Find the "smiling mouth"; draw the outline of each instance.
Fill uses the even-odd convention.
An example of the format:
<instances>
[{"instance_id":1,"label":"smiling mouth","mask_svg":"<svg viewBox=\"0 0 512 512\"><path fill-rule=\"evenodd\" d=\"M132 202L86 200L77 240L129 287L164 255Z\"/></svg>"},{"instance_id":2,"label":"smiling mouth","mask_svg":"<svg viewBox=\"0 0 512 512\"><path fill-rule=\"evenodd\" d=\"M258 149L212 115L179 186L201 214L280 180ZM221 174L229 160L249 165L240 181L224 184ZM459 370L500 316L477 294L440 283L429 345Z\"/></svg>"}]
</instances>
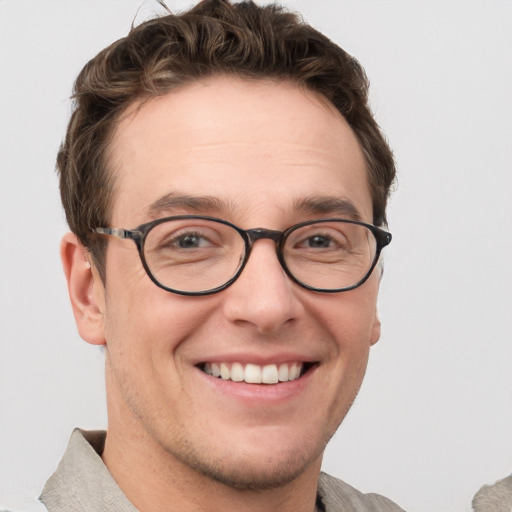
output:
<instances>
[{"instance_id":1,"label":"smiling mouth","mask_svg":"<svg viewBox=\"0 0 512 512\"><path fill-rule=\"evenodd\" d=\"M243 382L251 384L277 384L297 380L309 370L313 365L312 363L292 362L279 364L271 364L262 366L255 364L244 364L236 362L232 363L211 363L207 362L197 366L205 373L223 380L230 380L234 382Z\"/></svg>"}]
</instances>

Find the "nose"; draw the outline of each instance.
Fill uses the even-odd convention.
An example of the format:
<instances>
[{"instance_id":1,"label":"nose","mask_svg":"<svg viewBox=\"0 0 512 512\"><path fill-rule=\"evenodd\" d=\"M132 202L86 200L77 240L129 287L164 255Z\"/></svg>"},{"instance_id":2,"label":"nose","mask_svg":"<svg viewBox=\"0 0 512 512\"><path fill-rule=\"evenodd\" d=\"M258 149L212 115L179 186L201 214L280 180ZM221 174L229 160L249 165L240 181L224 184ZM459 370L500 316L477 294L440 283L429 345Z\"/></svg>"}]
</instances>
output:
<instances>
[{"instance_id":1,"label":"nose","mask_svg":"<svg viewBox=\"0 0 512 512\"><path fill-rule=\"evenodd\" d=\"M224 313L227 319L233 323L251 325L259 334L270 334L277 333L284 325L296 321L303 310L303 306L297 295L298 286L291 281L280 264L277 258L274 241L267 239L262 239L254 243L250 256L242 273L235 283L225 290Z\"/></svg>"}]
</instances>

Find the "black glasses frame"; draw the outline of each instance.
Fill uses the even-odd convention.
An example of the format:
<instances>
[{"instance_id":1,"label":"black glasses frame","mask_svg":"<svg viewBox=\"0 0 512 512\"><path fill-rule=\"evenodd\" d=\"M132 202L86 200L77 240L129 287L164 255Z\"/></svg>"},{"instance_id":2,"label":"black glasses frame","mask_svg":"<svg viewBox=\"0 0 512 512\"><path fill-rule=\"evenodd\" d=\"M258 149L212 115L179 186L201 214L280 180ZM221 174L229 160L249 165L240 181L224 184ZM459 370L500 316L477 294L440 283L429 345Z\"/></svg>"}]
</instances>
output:
<instances>
[{"instance_id":1,"label":"black glasses frame","mask_svg":"<svg viewBox=\"0 0 512 512\"><path fill-rule=\"evenodd\" d=\"M337 293L352 290L365 283L373 271L379 259L382 249L391 243L392 234L373 225L358 221L334 218L325 218L306 221L292 226L284 231L256 228L245 230L225 220L213 217L197 215L182 215L162 218L143 224L132 230L117 228L98 227L93 232L103 235L109 235L124 239L130 239L134 241L138 249L142 264L150 279L159 287L169 292L187 296L202 296L217 293L227 288L236 281L241 274L250 256L251 250L256 241L262 239L272 239L276 244L276 252L278 260L289 278L301 287L312 291L324 293ZM157 225L174 220L185 220L192 219L206 220L229 226L238 232L244 241L245 246L244 258L238 270L232 278L222 285L210 290L194 292L173 289L162 284L154 277L147 264L144 253L144 246L147 235ZM332 221L363 226L372 232L377 242L375 256L369 269L363 278L353 285L338 289L329 289L317 288L310 286L296 278L287 267L283 254L283 248L288 236L296 230L305 226Z\"/></svg>"}]
</instances>

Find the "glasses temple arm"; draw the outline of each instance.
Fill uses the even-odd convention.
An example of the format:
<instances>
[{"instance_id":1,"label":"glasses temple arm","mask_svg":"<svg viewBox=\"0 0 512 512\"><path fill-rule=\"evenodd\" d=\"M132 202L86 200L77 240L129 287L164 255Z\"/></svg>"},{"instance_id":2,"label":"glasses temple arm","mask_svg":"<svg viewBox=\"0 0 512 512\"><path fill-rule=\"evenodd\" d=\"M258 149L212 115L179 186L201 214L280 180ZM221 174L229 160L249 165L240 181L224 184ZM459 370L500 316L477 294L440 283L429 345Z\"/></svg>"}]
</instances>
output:
<instances>
[{"instance_id":1,"label":"glasses temple arm","mask_svg":"<svg viewBox=\"0 0 512 512\"><path fill-rule=\"evenodd\" d=\"M139 230L128 230L120 228L105 228L99 227L94 230L97 234L110 235L123 239L132 239L136 240L140 238L142 234Z\"/></svg>"}]
</instances>

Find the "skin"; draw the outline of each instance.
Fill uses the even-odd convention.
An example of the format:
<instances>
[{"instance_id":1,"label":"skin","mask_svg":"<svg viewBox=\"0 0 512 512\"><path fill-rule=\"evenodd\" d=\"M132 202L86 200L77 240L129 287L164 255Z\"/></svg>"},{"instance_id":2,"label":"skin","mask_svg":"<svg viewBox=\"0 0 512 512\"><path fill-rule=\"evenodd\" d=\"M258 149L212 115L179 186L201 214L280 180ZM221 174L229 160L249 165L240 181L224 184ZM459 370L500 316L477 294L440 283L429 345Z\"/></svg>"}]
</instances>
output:
<instances>
[{"instance_id":1,"label":"skin","mask_svg":"<svg viewBox=\"0 0 512 512\"><path fill-rule=\"evenodd\" d=\"M329 294L311 292L290 281L279 264L272 240L258 240L239 280L218 294L200 297L179 296L160 289L147 277L133 241L109 237L105 286L74 235L67 234L62 243L62 257L79 334L89 343L106 345L106 376L109 425L103 460L126 495L139 510L313 511L323 450L354 401L366 369L370 346L378 341L381 331L376 309L379 275L377 269L363 286L349 292ZM364 159L354 134L340 114L318 96L286 82L257 81L214 76L131 108L121 121L110 148L117 186L112 208L111 226L131 229L154 218L183 213L200 213L224 218L245 229L259 227L280 230L310 218L340 216L340 212L295 207L299 201L313 197L341 198L351 204L357 217L371 224L372 206ZM273 362L295 360L314 362L314 368L295 382L275 385L236 384L209 377L196 366L207 361ZM157 208L149 208L167 194L214 197L218 202L199 205L178 204L169 209L162 199Z\"/></svg>"}]
</instances>

